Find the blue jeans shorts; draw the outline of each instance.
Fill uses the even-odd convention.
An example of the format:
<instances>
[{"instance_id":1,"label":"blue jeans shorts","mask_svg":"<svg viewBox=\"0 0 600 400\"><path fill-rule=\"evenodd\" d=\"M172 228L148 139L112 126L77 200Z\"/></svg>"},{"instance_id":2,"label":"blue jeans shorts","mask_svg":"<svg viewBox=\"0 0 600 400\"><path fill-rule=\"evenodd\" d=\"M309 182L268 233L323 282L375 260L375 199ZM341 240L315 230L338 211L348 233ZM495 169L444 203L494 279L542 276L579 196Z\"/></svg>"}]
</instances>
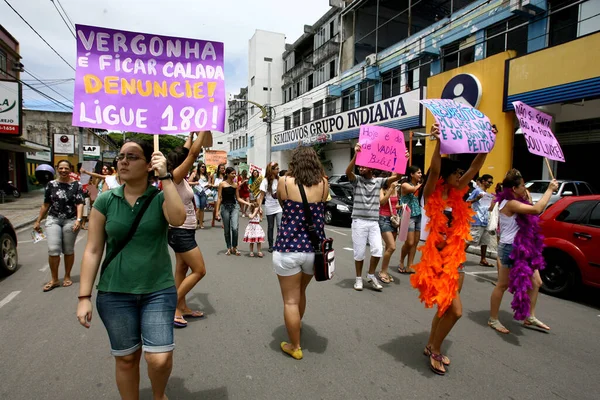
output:
<instances>
[{"instance_id":1,"label":"blue jeans shorts","mask_svg":"<svg viewBox=\"0 0 600 400\"><path fill-rule=\"evenodd\" d=\"M175 253L185 253L198 247L195 237L195 230L191 229L177 228L169 228L168 235L168 243Z\"/></svg>"},{"instance_id":2,"label":"blue jeans shorts","mask_svg":"<svg viewBox=\"0 0 600 400\"><path fill-rule=\"evenodd\" d=\"M205 192L203 191L199 193L195 191L194 190L194 194L195 204L198 209L202 210L206 209L208 202L207 196Z\"/></svg>"},{"instance_id":3,"label":"blue jeans shorts","mask_svg":"<svg viewBox=\"0 0 600 400\"><path fill-rule=\"evenodd\" d=\"M161 353L173 351L175 346L174 341L173 324L177 302L177 289L173 286L156 292L142 295L99 291L96 302L98 313L107 331L111 345L111 354L116 357L129 355L134 353L141 347L147 353Z\"/></svg>"},{"instance_id":4,"label":"blue jeans shorts","mask_svg":"<svg viewBox=\"0 0 600 400\"><path fill-rule=\"evenodd\" d=\"M497 251L498 257L503 267L510 268L513 266L513 261L510 257L511 254L513 250L513 246L514 245L510 244L499 243Z\"/></svg>"},{"instance_id":5,"label":"blue jeans shorts","mask_svg":"<svg viewBox=\"0 0 600 400\"><path fill-rule=\"evenodd\" d=\"M408 231L410 232L421 231L421 216L419 215L420 216L411 217L410 220Z\"/></svg>"},{"instance_id":6,"label":"blue jeans shorts","mask_svg":"<svg viewBox=\"0 0 600 400\"><path fill-rule=\"evenodd\" d=\"M380 215L378 221L381 233L390 232L397 232L398 229L393 227L391 224L391 217L387 216Z\"/></svg>"}]
</instances>

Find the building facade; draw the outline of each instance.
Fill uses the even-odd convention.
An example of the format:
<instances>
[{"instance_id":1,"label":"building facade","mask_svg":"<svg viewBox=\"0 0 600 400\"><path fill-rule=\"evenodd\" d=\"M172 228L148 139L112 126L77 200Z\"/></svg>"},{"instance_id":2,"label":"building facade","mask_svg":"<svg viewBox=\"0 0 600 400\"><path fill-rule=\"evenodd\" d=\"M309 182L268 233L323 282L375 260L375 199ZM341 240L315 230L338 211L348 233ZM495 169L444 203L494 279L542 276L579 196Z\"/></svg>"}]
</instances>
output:
<instances>
[{"instance_id":1,"label":"building facade","mask_svg":"<svg viewBox=\"0 0 600 400\"><path fill-rule=\"evenodd\" d=\"M228 104L227 123L226 134L227 132L227 140L229 144L228 151L228 164L236 167L242 164L247 164L248 140L248 87L240 89L239 94L229 96Z\"/></svg>"}]
</instances>

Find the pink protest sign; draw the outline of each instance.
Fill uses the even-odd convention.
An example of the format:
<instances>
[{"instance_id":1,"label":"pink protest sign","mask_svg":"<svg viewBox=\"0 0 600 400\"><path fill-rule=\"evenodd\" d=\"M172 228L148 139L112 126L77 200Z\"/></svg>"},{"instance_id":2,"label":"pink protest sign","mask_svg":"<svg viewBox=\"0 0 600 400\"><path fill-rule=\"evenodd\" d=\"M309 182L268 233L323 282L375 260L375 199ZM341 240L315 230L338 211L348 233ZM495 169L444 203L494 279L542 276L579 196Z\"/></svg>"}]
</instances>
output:
<instances>
[{"instance_id":1,"label":"pink protest sign","mask_svg":"<svg viewBox=\"0 0 600 400\"><path fill-rule=\"evenodd\" d=\"M442 154L484 153L488 153L494 148L496 137L492 130L492 126L488 117L473 107L447 99L427 99L420 102L431 111L436 121L440 126L440 149Z\"/></svg>"},{"instance_id":2,"label":"pink protest sign","mask_svg":"<svg viewBox=\"0 0 600 400\"><path fill-rule=\"evenodd\" d=\"M553 160L565 162L564 155L560 146L550 128L552 120L551 116L542 112L519 101L513 102L517 117L525 138L528 149L532 154L536 154Z\"/></svg>"},{"instance_id":3,"label":"pink protest sign","mask_svg":"<svg viewBox=\"0 0 600 400\"><path fill-rule=\"evenodd\" d=\"M403 132L395 129L378 126L361 125L360 129L359 142L361 149L357 156L356 164L362 166L382 170L389 171L400 174L404 173L407 165L405 141Z\"/></svg>"}]
</instances>

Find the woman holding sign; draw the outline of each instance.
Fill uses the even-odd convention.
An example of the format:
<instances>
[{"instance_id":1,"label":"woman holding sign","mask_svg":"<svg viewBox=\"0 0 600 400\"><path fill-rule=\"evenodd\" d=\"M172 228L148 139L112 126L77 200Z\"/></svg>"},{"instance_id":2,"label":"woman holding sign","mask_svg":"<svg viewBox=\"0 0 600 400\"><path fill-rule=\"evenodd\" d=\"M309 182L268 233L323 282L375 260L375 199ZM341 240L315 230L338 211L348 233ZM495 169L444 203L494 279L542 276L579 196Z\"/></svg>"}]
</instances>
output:
<instances>
[{"instance_id":1,"label":"woman holding sign","mask_svg":"<svg viewBox=\"0 0 600 400\"><path fill-rule=\"evenodd\" d=\"M407 180L401 184L400 189L401 196L400 201L400 205L406 205L411 209L410 220L407 237L401 250L400 263L398 268L398 272L404 274L412 274L415 272L412 266L420 238L421 226L421 208L416 194L421 188L422 172L420 168L416 166L409 166L406 171ZM403 263L408 255L407 267Z\"/></svg>"},{"instance_id":2,"label":"woman holding sign","mask_svg":"<svg viewBox=\"0 0 600 400\"><path fill-rule=\"evenodd\" d=\"M116 383L122 399L139 399L140 361L143 352L146 360L154 398L164 399L166 386L172 369L174 344L173 323L177 302L177 294L167 242L168 225L181 226L186 220L185 207L168 173L166 160L161 152L153 152L152 145L143 140L131 139L122 146L118 158L118 172L125 185L98 196L91 213L88 240L82 260L77 317L80 324L89 329L92 316L92 301L93 287L106 245L107 254L100 273L96 303L98 312L109 336L111 352L115 359ZM156 171L164 189L159 191L148 182Z\"/></svg>"},{"instance_id":3,"label":"woman holding sign","mask_svg":"<svg viewBox=\"0 0 600 400\"><path fill-rule=\"evenodd\" d=\"M498 194L496 198L499 205L499 225L500 237L498 249L498 281L492 293L490 317L487 324L499 333L509 334L508 329L497 319L504 292L508 289L514 293L512 307L515 313L515 320L524 320L525 325L543 329L550 330L548 326L536 318L534 313L540 286L543 284L538 270L544 267L544 259L542 254L543 242L543 237L540 233L539 220L538 216L546 207L554 191L558 190L558 184L556 180L552 180L542 198L534 205L529 202L523 178L518 170L511 170L503 182L503 191Z\"/></svg>"},{"instance_id":4,"label":"woman holding sign","mask_svg":"<svg viewBox=\"0 0 600 400\"><path fill-rule=\"evenodd\" d=\"M438 305L438 311L433 319L429 339L423 353L429 357L430 369L437 374L444 375L450 359L440 352L444 340L462 314L462 305L460 297L464 276L461 272L466 258L465 243L469 236L471 219L473 213L463 198L469 183L481 168L487 156L486 152L477 154L467 172L461 170L455 161L441 157L439 124L434 124L431 133L436 138L436 146L432 156L430 170L423 191L425 211L430 220L425 228L426 242L422 249L422 257L420 262L414 266L416 273L411 276L411 284L420 291L420 299L429 308Z\"/></svg>"}]
</instances>

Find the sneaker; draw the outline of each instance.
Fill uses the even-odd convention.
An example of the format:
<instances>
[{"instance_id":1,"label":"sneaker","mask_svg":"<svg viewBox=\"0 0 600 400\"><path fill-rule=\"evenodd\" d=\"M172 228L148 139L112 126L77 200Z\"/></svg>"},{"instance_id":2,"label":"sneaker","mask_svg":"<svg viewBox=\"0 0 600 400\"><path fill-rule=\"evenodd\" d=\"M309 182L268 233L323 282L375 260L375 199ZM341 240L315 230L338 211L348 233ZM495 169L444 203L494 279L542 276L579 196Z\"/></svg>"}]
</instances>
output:
<instances>
[{"instance_id":1,"label":"sneaker","mask_svg":"<svg viewBox=\"0 0 600 400\"><path fill-rule=\"evenodd\" d=\"M383 287L379 282L375 276L376 275L367 275L367 280L370 284L371 283L373 289L376 290L380 291L384 288Z\"/></svg>"},{"instance_id":2,"label":"sneaker","mask_svg":"<svg viewBox=\"0 0 600 400\"><path fill-rule=\"evenodd\" d=\"M358 277L357 277L354 285L354 289L358 291L362 291L363 289L363 283L362 278Z\"/></svg>"}]
</instances>

